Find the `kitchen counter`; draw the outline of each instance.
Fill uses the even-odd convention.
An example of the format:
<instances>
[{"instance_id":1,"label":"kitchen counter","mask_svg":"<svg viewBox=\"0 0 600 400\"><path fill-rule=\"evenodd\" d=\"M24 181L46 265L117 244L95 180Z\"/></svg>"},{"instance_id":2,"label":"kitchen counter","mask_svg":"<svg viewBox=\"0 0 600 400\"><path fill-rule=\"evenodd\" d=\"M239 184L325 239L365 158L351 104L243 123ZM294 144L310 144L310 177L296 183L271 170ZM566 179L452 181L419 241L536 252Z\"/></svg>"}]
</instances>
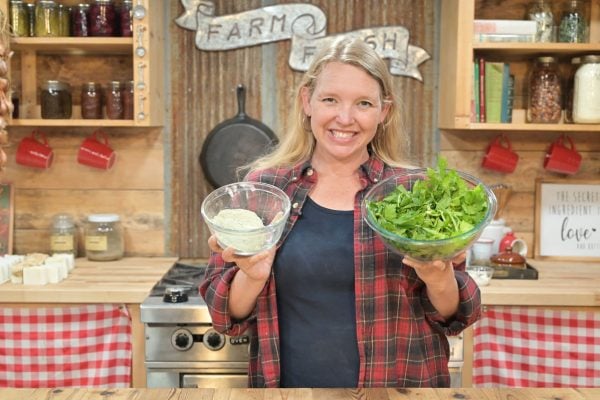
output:
<instances>
[{"instance_id":1,"label":"kitchen counter","mask_svg":"<svg viewBox=\"0 0 600 400\"><path fill-rule=\"evenodd\" d=\"M450 389L269 389L86 389L78 388L76 389L0 389L0 398L4 400L20 400L24 399L33 400L52 399L57 400L64 399L75 400L79 399L94 400L160 400L164 399L173 400L179 399L192 400L215 400L219 399L240 400L278 399L292 400L373 399L383 400L420 399L426 400L457 399L476 399L499 400L515 399L542 400L552 399L557 400L594 400L600 398L600 388L588 389L560 388L499 388L477 389L468 388Z\"/></svg>"}]
</instances>

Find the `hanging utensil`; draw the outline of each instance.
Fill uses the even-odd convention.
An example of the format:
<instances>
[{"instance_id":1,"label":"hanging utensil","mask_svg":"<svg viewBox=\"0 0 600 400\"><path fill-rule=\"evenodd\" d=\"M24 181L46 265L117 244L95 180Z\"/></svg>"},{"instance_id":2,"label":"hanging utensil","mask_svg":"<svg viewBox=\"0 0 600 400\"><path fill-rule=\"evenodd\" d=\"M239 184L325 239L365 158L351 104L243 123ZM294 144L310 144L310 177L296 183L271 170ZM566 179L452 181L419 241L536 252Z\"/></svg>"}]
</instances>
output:
<instances>
[{"instance_id":1,"label":"hanging utensil","mask_svg":"<svg viewBox=\"0 0 600 400\"><path fill-rule=\"evenodd\" d=\"M135 50L135 52L136 56L141 57L139 58L144 57L146 53L146 49L143 45L143 32L144 32L146 28L142 25L138 25L137 28L137 46Z\"/></svg>"},{"instance_id":2,"label":"hanging utensil","mask_svg":"<svg viewBox=\"0 0 600 400\"><path fill-rule=\"evenodd\" d=\"M143 19L146 15L146 9L142 3L142 0L137 0L136 4L133 9L132 13L134 17L135 18L139 20Z\"/></svg>"},{"instance_id":3,"label":"hanging utensil","mask_svg":"<svg viewBox=\"0 0 600 400\"><path fill-rule=\"evenodd\" d=\"M508 203L510 197L512 193L512 188L508 185L502 183L498 184L490 185L490 190L492 190L495 195L497 199L497 211L495 215L494 219L498 219L502 217L503 211Z\"/></svg>"}]
</instances>

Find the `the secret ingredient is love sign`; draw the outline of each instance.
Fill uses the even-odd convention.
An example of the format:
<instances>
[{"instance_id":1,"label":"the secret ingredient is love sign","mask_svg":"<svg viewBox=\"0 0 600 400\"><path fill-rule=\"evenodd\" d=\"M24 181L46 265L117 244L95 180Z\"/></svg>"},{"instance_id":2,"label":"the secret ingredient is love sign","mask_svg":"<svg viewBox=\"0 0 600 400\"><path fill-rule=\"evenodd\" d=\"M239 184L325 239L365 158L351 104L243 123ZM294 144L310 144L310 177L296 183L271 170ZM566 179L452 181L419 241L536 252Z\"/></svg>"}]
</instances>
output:
<instances>
[{"instance_id":1,"label":"the secret ingredient is love sign","mask_svg":"<svg viewBox=\"0 0 600 400\"><path fill-rule=\"evenodd\" d=\"M536 228L535 235L536 241L534 254L536 258L544 259L545 258L586 261L600 261L600 180L560 180L536 180Z\"/></svg>"}]
</instances>

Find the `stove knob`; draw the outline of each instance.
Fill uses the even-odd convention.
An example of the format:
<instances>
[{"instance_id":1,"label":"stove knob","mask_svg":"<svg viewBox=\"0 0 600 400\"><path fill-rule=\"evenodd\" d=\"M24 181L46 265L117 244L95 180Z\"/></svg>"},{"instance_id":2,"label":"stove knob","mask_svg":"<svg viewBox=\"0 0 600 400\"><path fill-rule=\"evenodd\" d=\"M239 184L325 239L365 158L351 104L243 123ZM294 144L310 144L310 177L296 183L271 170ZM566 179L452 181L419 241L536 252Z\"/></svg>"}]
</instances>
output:
<instances>
[{"instance_id":1,"label":"stove knob","mask_svg":"<svg viewBox=\"0 0 600 400\"><path fill-rule=\"evenodd\" d=\"M185 329L178 329L172 334L171 341L172 345L176 349L180 351L185 351L191 348L193 344L193 338L192 333Z\"/></svg>"},{"instance_id":2,"label":"stove knob","mask_svg":"<svg viewBox=\"0 0 600 400\"><path fill-rule=\"evenodd\" d=\"M225 336L211 329L204 334L203 343L208 349L216 351L221 349L226 343Z\"/></svg>"}]
</instances>

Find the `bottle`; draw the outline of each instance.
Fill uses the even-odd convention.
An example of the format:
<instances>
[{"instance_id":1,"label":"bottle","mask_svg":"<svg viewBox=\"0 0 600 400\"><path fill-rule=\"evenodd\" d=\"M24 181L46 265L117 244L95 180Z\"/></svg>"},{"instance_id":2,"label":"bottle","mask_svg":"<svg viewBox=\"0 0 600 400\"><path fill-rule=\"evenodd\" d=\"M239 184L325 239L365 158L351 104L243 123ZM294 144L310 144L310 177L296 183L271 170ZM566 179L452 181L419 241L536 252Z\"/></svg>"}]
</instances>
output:
<instances>
[{"instance_id":1,"label":"bottle","mask_svg":"<svg viewBox=\"0 0 600 400\"><path fill-rule=\"evenodd\" d=\"M74 221L71 215L63 213L54 216L52 222L50 238L50 249L52 253L64 253L76 256L77 247L76 240L76 229Z\"/></svg>"},{"instance_id":2,"label":"bottle","mask_svg":"<svg viewBox=\"0 0 600 400\"><path fill-rule=\"evenodd\" d=\"M72 97L70 87L67 83L55 80L49 80L41 87L41 115L43 119L67 119L71 118L72 112Z\"/></svg>"},{"instance_id":3,"label":"bottle","mask_svg":"<svg viewBox=\"0 0 600 400\"><path fill-rule=\"evenodd\" d=\"M527 116L527 122L534 123L557 123L561 120L562 102L562 87L556 58L549 56L537 57L529 77L529 86Z\"/></svg>"},{"instance_id":4,"label":"bottle","mask_svg":"<svg viewBox=\"0 0 600 400\"><path fill-rule=\"evenodd\" d=\"M558 42L577 43L583 43L588 42L588 22L583 1L579 0L570 0L563 11L558 31Z\"/></svg>"},{"instance_id":5,"label":"bottle","mask_svg":"<svg viewBox=\"0 0 600 400\"><path fill-rule=\"evenodd\" d=\"M569 70L569 75L566 81L565 95L564 108L565 109L564 120L565 123L573 123L572 112L573 106L574 82L575 74L581 62L581 57L573 57L571 60L571 66Z\"/></svg>"},{"instance_id":6,"label":"bottle","mask_svg":"<svg viewBox=\"0 0 600 400\"><path fill-rule=\"evenodd\" d=\"M83 119L102 119L102 94L100 85L94 82L87 82L82 84L81 95L81 115Z\"/></svg>"},{"instance_id":7,"label":"bottle","mask_svg":"<svg viewBox=\"0 0 600 400\"><path fill-rule=\"evenodd\" d=\"M556 42L556 27L554 21L554 15L549 2L542 0L536 0L530 7L528 11L528 18L531 20L536 21L536 42Z\"/></svg>"},{"instance_id":8,"label":"bottle","mask_svg":"<svg viewBox=\"0 0 600 400\"><path fill-rule=\"evenodd\" d=\"M25 37L29 36L29 21L27 9L25 5L22 0L10 0L10 24L12 33L16 36L21 37Z\"/></svg>"},{"instance_id":9,"label":"bottle","mask_svg":"<svg viewBox=\"0 0 600 400\"><path fill-rule=\"evenodd\" d=\"M116 21L116 10L112 0L95 0L90 6L89 12L90 32L90 36L116 36L117 30Z\"/></svg>"},{"instance_id":10,"label":"bottle","mask_svg":"<svg viewBox=\"0 0 600 400\"><path fill-rule=\"evenodd\" d=\"M121 83L118 81L111 81L107 90L105 98L106 102L106 112L107 118L112 119L123 119L123 102L121 88Z\"/></svg>"},{"instance_id":11,"label":"bottle","mask_svg":"<svg viewBox=\"0 0 600 400\"><path fill-rule=\"evenodd\" d=\"M600 123L600 55L587 55L582 58L580 66L575 75L575 80L573 98L573 121L576 123L591 123L595 124Z\"/></svg>"},{"instance_id":12,"label":"bottle","mask_svg":"<svg viewBox=\"0 0 600 400\"><path fill-rule=\"evenodd\" d=\"M121 224L120 217L116 214L91 214L88 217L85 229L85 247L87 259L93 261L108 261L117 260L123 257L124 251L124 246L123 229Z\"/></svg>"},{"instance_id":13,"label":"bottle","mask_svg":"<svg viewBox=\"0 0 600 400\"><path fill-rule=\"evenodd\" d=\"M90 5L86 3L80 3L72 9L72 15L71 19L72 23L72 32L73 36L80 37L85 37L90 36L89 27L89 11Z\"/></svg>"},{"instance_id":14,"label":"bottle","mask_svg":"<svg viewBox=\"0 0 600 400\"><path fill-rule=\"evenodd\" d=\"M37 37L55 37L60 35L60 24L57 4L52 0L39 0L35 9L35 33Z\"/></svg>"}]
</instances>

